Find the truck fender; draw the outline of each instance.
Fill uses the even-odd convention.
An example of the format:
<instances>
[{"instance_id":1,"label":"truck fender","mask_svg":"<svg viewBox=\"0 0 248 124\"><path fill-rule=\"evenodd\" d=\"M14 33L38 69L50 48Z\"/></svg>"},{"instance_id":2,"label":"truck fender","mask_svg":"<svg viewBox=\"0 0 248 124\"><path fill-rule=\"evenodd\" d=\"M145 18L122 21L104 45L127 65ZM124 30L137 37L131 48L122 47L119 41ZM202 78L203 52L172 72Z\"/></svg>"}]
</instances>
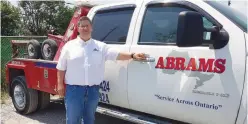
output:
<instances>
[{"instance_id":1,"label":"truck fender","mask_svg":"<svg viewBox=\"0 0 248 124\"><path fill-rule=\"evenodd\" d=\"M23 69L12 68L8 68L6 72L8 72L5 74L9 76L5 76L9 78L7 79L6 79L8 83L7 82L8 88L9 97L10 95L12 98L11 89L11 83L15 77L20 76L25 76L25 70ZM30 87L29 83L25 84L28 86L26 87Z\"/></svg>"},{"instance_id":2,"label":"truck fender","mask_svg":"<svg viewBox=\"0 0 248 124\"><path fill-rule=\"evenodd\" d=\"M242 97L241 99L239 108L236 119L236 124L244 124L242 123L247 122L247 115L248 117L247 108L247 96L248 98L247 93L247 88L248 74L247 69L248 71L248 63L247 59L248 61L248 55L246 58L246 66L245 70L246 68L244 79L244 88L242 92Z\"/></svg>"},{"instance_id":3,"label":"truck fender","mask_svg":"<svg viewBox=\"0 0 248 124\"><path fill-rule=\"evenodd\" d=\"M245 120L243 124L247 124L247 116L246 116Z\"/></svg>"}]
</instances>

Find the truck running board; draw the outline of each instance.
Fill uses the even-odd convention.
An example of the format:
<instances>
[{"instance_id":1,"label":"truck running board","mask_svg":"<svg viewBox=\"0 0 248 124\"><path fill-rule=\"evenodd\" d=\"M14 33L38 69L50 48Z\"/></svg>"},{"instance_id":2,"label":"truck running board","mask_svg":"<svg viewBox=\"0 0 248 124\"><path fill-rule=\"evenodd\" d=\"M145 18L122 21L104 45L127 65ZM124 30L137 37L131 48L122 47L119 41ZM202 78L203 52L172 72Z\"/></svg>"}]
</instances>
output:
<instances>
[{"instance_id":1,"label":"truck running board","mask_svg":"<svg viewBox=\"0 0 248 124\"><path fill-rule=\"evenodd\" d=\"M127 121L134 123L141 124L173 124L172 122L164 121L163 119L163 121L156 119L145 116L141 114L136 114L136 113L134 114L133 112L131 113L121 109L115 109L112 107L108 107L105 105L103 105L99 104L96 111L97 112L101 114L107 115L113 117Z\"/></svg>"}]
</instances>

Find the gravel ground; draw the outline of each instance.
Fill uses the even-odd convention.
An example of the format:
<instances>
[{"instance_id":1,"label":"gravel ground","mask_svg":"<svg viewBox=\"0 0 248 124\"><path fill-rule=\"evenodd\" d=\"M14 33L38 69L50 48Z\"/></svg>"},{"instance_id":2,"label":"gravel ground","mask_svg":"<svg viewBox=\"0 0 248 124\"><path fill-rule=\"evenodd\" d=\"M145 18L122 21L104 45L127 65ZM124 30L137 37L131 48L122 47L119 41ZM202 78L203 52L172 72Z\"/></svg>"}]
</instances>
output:
<instances>
[{"instance_id":1,"label":"gravel ground","mask_svg":"<svg viewBox=\"0 0 248 124\"><path fill-rule=\"evenodd\" d=\"M17 113L11 101L11 99L9 99L3 104L1 104L1 124L66 124L65 121L65 110L63 102L60 100L55 99L51 99L51 102L48 108L39 111L29 115L21 115ZM132 124L123 120L118 119L96 113L96 120L95 124Z\"/></svg>"}]
</instances>

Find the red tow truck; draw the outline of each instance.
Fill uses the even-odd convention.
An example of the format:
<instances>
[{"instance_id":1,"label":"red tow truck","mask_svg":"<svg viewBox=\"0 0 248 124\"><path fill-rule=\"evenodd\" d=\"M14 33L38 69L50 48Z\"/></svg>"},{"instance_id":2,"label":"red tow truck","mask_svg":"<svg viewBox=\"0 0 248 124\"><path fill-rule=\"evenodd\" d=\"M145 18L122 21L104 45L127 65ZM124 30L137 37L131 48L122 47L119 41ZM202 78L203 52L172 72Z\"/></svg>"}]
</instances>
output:
<instances>
[{"instance_id":1,"label":"red tow truck","mask_svg":"<svg viewBox=\"0 0 248 124\"><path fill-rule=\"evenodd\" d=\"M81 16L86 16L89 10L90 10L90 6L80 6L74 13L64 36L59 35L55 35L56 32L51 32L51 34L48 34L48 38L41 43L36 39L28 40L11 40L12 48L12 60L6 64L6 81L8 84L8 90L9 94L12 98L13 104L17 111L22 114L26 114L31 113L37 110L47 107L50 101L50 95L57 95L56 88L57 76L56 65L61 49L66 42L73 39L77 37L77 27L76 29L77 22ZM19 53L19 48L24 47L22 46L26 47L27 57L18 57Z\"/></svg>"}]
</instances>

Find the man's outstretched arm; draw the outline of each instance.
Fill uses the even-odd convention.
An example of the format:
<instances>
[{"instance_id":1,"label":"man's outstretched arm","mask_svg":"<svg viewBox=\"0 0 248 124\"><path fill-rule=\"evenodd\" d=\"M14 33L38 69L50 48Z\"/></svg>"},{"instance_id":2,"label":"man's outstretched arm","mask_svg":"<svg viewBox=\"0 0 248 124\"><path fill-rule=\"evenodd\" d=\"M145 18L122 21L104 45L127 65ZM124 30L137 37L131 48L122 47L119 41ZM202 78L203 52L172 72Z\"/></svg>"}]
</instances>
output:
<instances>
[{"instance_id":1,"label":"man's outstretched arm","mask_svg":"<svg viewBox=\"0 0 248 124\"><path fill-rule=\"evenodd\" d=\"M133 59L138 60L142 60L146 59L146 55L143 53L134 53L124 52L120 52L120 50L112 48L106 45L104 49L105 50L104 53L106 60L128 60Z\"/></svg>"},{"instance_id":2,"label":"man's outstretched arm","mask_svg":"<svg viewBox=\"0 0 248 124\"><path fill-rule=\"evenodd\" d=\"M146 57L144 53L133 53L119 52L118 57L117 55L117 60L126 60L133 59L138 60L142 60L146 59Z\"/></svg>"}]
</instances>

